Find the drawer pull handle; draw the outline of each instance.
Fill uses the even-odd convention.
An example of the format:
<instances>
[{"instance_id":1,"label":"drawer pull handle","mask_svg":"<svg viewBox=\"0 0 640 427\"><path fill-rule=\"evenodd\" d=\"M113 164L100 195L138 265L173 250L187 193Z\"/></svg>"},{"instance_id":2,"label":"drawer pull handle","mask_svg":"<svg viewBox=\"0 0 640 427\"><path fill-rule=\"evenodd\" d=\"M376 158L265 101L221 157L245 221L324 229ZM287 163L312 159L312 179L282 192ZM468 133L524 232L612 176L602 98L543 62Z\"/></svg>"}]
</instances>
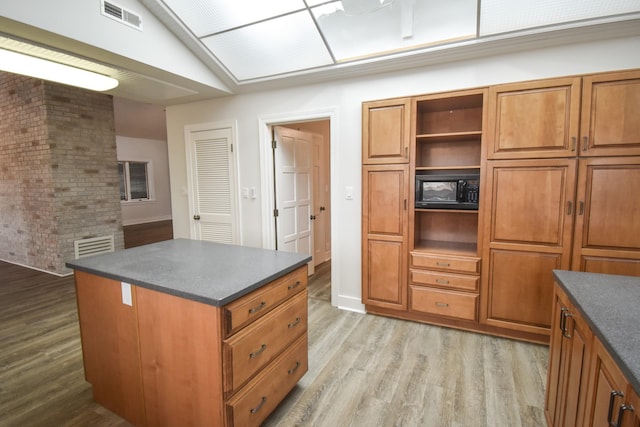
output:
<instances>
[{"instance_id":1,"label":"drawer pull handle","mask_svg":"<svg viewBox=\"0 0 640 427\"><path fill-rule=\"evenodd\" d=\"M614 427L618 425L612 421L614 402L615 404L615 398L619 396L624 398L624 393L620 392L622 391L613 390L610 395L610 399L607 419L609 426L610 426Z\"/></svg>"},{"instance_id":2,"label":"drawer pull handle","mask_svg":"<svg viewBox=\"0 0 640 427\"><path fill-rule=\"evenodd\" d=\"M301 283L300 281L297 281L293 284L288 286L288 290L292 290L297 288Z\"/></svg>"},{"instance_id":3,"label":"drawer pull handle","mask_svg":"<svg viewBox=\"0 0 640 427\"><path fill-rule=\"evenodd\" d=\"M267 347L267 345L266 344L262 344L259 350L256 351L249 354L250 359L251 358L254 358L260 355Z\"/></svg>"},{"instance_id":4,"label":"drawer pull handle","mask_svg":"<svg viewBox=\"0 0 640 427\"><path fill-rule=\"evenodd\" d=\"M439 284L449 284L449 280L441 279L436 279L436 281L435 282Z\"/></svg>"},{"instance_id":5,"label":"drawer pull handle","mask_svg":"<svg viewBox=\"0 0 640 427\"><path fill-rule=\"evenodd\" d=\"M450 263L446 262L437 262L436 265L442 267L449 267L450 265Z\"/></svg>"},{"instance_id":6,"label":"drawer pull handle","mask_svg":"<svg viewBox=\"0 0 640 427\"><path fill-rule=\"evenodd\" d=\"M253 308L249 309L249 314L253 314L264 308L266 306L266 302L264 301L262 301L259 305Z\"/></svg>"},{"instance_id":7,"label":"drawer pull handle","mask_svg":"<svg viewBox=\"0 0 640 427\"><path fill-rule=\"evenodd\" d=\"M296 320L295 318L294 322L288 324L288 328L292 328L296 326L301 320L301 318L300 317L296 317Z\"/></svg>"},{"instance_id":8,"label":"drawer pull handle","mask_svg":"<svg viewBox=\"0 0 640 427\"><path fill-rule=\"evenodd\" d=\"M435 301L435 305L439 307L448 307L449 305L448 303L436 302Z\"/></svg>"},{"instance_id":9,"label":"drawer pull handle","mask_svg":"<svg viewBox=\"0 0 640 427\"><path fill-rule=\"evenodd\" d=\"M300 362L298 361L297 360L295 366L287 371L289 375L295 373L300 366Z\"/></svg>"},{"instance_id":10,"label":"drawer pull handle","mask_svg":"<svg viewBox=\"0 0 640 427\"><path fill-rule=\"evenodd\" d=\"M261 398L261 402L255 408L251 408L250 411L251 414L256 414L263 406L266 402L268 397L264 396Z\"/></svg>"},{"instance_id":11,"label":"drawer pull handle","mask_svg":"<svg viewBox=\"0 0 640 427\"><path fill-rule=\"evenodd\" d=\"M616 422L616 427L620 426L622 425L622 421L625 411L634 412L634 410L633 406L626 404L622 404L619 409L617 423Z\"/></svg>"}]
</instances>

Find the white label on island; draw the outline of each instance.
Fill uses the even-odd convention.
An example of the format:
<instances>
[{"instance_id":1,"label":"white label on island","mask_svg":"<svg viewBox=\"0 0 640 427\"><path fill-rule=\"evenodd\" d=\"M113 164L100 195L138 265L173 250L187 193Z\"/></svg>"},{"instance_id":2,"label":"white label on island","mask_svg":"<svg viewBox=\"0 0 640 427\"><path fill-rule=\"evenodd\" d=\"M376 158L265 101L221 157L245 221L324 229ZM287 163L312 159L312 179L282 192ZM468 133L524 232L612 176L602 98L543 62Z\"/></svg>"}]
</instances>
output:
<instances>
[{"instance_id":1,"label":"white label on island","mask_svg":"<svg viewBox=\"0 0 640 427\"><path fill-rule=\"evenodd\" d=\"M123 304L127 305L132 306L132 301L131 286L130 284L125 282L121 282L122 302Z\"/></svg>"}]
</instances>

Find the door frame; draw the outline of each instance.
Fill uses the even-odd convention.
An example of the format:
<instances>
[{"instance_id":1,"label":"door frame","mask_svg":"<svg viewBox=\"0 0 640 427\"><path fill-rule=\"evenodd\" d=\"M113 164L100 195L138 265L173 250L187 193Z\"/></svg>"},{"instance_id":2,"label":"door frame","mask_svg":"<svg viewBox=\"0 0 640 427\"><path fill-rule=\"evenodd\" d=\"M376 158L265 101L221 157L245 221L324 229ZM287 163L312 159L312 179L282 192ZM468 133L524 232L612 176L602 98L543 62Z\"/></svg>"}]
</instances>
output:
<instances>
[{"instance_id":1,"label":"door frame","mask_svg":"<svg viewBox=\"0 0 640 427\"><path fill-rule=\"evenodd\" d=\"M262 203L261 207L262 229L262 248L275 249L276 233L273 219L274 203L274 175L273 168L271 127L274 126L308 121L329 120L330 124L330 140L328 141L330 153L330 190L331 206L337 206L336 197L338 193L334 188L338 181L337 172L337 147L338 111L336 107L300 112L292 112L263 115L258 117L260 149L260 168ZM334 280L340 277L337 270L339 267L339 263L332 263L331 276L332 283L331 290L331 301L337 301L339 286ZM337 216L332 213L330 224L331 230L335 230L337 225ZM331 242L332 254L335 247L334 235L332 231L331 236Z\"/></svg>"}]
</instances>

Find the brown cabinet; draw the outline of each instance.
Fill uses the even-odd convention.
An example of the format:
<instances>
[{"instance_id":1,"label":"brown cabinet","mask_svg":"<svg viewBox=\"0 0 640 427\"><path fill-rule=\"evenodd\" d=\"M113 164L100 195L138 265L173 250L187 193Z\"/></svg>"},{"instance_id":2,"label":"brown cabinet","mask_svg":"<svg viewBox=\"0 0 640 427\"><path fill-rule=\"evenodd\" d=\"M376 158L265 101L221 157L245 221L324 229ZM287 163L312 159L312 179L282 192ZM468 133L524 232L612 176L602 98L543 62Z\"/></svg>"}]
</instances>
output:
<instances>
[{"instance_id":1,"label":"brown cabinet","mask_svg":"<svg viewBox=\"0 0 640 427\"><path fill-rule=\"evenodd\" d=\"M580 156L619 156L640 155L640 120L638 120L638 111L640 111L640 71L619 72L591 75L583 78Z\"/></svg>"},{"instance_id":2,"label":"brown cabinet","mask_svg":"<svg viewBox=\"0 0 640 427\"><path fill-rule=\"evenodd\" d=\"M572 159L546 159L548 160L488 161L485 183L487 194L483 204L489 219L485 222L484 269L482 293L484 300L480 321L488 325L541 335L548 335L551 321L553 282L552 270L570 268L576 162Z\"/></svg>"},{"instance_id":3,"label":"brown cabinet","mask_svg":"<svg viewBox=\"0 0 640 427\"><path fill-rule=\"evenodd\" d=\"M586 399L588 372L592 334L588 326L577 309L571 305L567 296L559 288L555 287L553 311L554 324L552 330L547 389L545 400L545 415L549 426L568 427L581 427L583 423L584 404Z\"/></svg>"},{"instance_id":4,"label":"brown cabinet","mask_svg":"<svg viewBox=\"0 0 640 427\"><path fill-rule=\"evenodd\" d=\"M483 206L487 219L485 230L481 323L539 334L548 334L551 307L552 269L557 268L616 274L640 275L640 195L628 190L640 182L640 160L630 155L638 154L640 147L640 126L637 119L640 108L640 70L501 85L489 88L487 163L485 200Z\"/></svg>"},{"instance_id":5,"label":"brown cabinet","mask_svg":"<svg viewBox=\"0 0 640 427\"><path fill-rule=\"evenodd\" d=\"M640 427L639 407L640 401L637 394L601 341L590 328L578 308L573 305L560 287L556 284L554 294L554 326L550 345L548 377L545 399L545 414L548 426L576 427L591 426Z\"/></svg>"},{"instance_id":6,"label":"brown cabinet","mask_svg":"<svg viewBox=\"0 0 640 427\"><path fill-rule=\"evenodd\" d=\"M638 422L637 407L630 403L630 398L635 394L630 385L612 358L599 340L594 340L588 392L587 396L585 420L583 425L595 427L602 426L632 426Z\"/></svg>"},{"instance_id":7,"label":"brown cabinet","mask_svg":"<svg viewBox=\"0 0 640 427\"><path fill-rule=\"evenodd\" d=\"M362 297L363 304L403 310L407 307L407 280L408 268L407 264L409 167L408 165L377 165L363 167L362 244L363 261L362 266Z\"/></svg>"},{"instance_id":8,"label":"brown cabinet","mask_svg":"<svg viewBox=\"0 0 640 427\"><path fill-rule=\"evenodd\" d=\"M138 426L178 425L259 426L307 371L307 269L306 265L223 307L217 307L131 284L131 305L124 304L120 282L79 271L75 272L83 355L87 381L91 383L95 401Z\"/></svg>"},{"instance_id":9,"label":"brown cabinet","mask_svg":"<svg viewBox=\"0 0 640 427\"><path fill-rule=\"evenodd\" d=\"M580 100L580 77L574 77L500 85L489 88L488 123L488 159L545 158L575 156L579 130Z\"/></svg>"},{"instance_id":10,"label":"brown cabinet","mask_svg":"<svg viewBox=\"0 0 640 427\"><path fill-rule=\"evenodd\" d=\"M577 197L577 206L572 269L588 272L640 276L640 192L633 189L640 184L640 157L610 157L606 158L592 158L580 160Z\"/></svg>"},{"instance_id":11,"label":"brown cabinet","mask_svg":"<svg viewBox=\"0 0 640 427\"><path fill-rule=\"evenodd\" d=\"M389 100L365 102L362 107L363 164L380 164L409 163L409 144L411 117L410 112L410 98L402 98Z\"/></svg>"}]
</instances>

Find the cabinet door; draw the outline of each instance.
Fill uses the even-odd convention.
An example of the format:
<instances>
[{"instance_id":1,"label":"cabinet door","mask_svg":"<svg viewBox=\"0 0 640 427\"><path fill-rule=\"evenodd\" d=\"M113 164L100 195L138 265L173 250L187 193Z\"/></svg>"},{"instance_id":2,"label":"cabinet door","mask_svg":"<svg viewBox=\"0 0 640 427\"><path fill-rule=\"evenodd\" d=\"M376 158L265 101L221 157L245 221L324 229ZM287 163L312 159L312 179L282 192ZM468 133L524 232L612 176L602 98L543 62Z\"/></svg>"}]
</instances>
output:
<instances>
[{"instance_id":1,"label":"cabinet door","mask_svg":"<svg viewBox=\"0 0 640 427\"><path fill-rule=\"evenodd\" d=\"M638 117L640 113L640 71L630 71L587 76L583 80L580 156L625 155L640 155L640 121Z\"/></svg>"},{"instance_id":2,"label":"cabinet door","mask_svg":"<svg viewBox=\"0 0 640 427\"><path fill-rule=\"evenodd\" d=\"M407 264L408 252L407 247L408 225L408 165L400 166L369 166L363 168L363 237L362 252L363 256L362 289L363 303L388 308L407 309L407 280L408 268Z\"/></svg>"},{"instance_id":3,"label":"cabinet door","mask_svg":"<svg viewBox=\"0 0 640 427\"><path fill-rule=\"evenodd\" d=\"M572 269L600 273L619 274L640 276L640 192L633 190L640 182L640 157L623 157L621 158L602 158L584 159L580 160L577 197L578 203L575 229L574 250Z\"/></svg>"},{"instance_id":4,"label":"cabinet door","mask_svg":"<svg viewBox=\"0 0 640 427\"><path fill-rule=\"evenodd\" d=\"M551 321L553 282L552 269L568 269L570 265L571 235L573 226L573 206L576 160L490 161L487 166L486 183L488 196L484 203L485 208L490 210L489 220L485 222L483 253L484 270L482 293L484 300L481 316L485 324L539 334L548 335Z\"/></svg>"},{"instance_id":5,"label":"cabinet door","mask_svg":"<svg viewBox=\"0 0 640 427\"><path fill-rule=\"evenodd\" d=\"M548 419L548 424L554 426L568 427L572 426L581 427L588 380L588 371L589 353L592 334L590 329L578 311L569 304L569 300L559 288L555 285L554 308L554 324L551 343L547 391L545 405L545 412Z\"/></svg>"},{"instance_id":6,"label":"cabinet door","mask_svg":"<svg viewBox=\"0 0 640 427\"><path fill-rule=\"evenodd\" d=\"M411 119L410 108L411 103L409 97L391 100L364 102L362 108L362 130L363 164L379 164L408 163Z\"/></svg>"},{"instance_id":7,"label":"cabinet door","mask_svg":"<svg viewBox=\"0 0 640 427\"><path fill-rule=\"evenodd\" d=\"M593 342L593 348L591 359L590 379L586 405L587 410L584 425L596 427L613 425L617 425L620 407L626 402L625 392L627 391L627 381L617 366L600 341L596 339Z\"/></svg>"},{"instance_id":8,"label":"cabinet door","mask_svg":"<svg viewBox=\"0 0 640 427\"><path fill-rule=\"evenodd\" d=\"M580 78L563 78L494 86L489 89L488 122L488 159L494 159L574 157L579 129L580 97Z\"/></svg>"}]
</instances>

